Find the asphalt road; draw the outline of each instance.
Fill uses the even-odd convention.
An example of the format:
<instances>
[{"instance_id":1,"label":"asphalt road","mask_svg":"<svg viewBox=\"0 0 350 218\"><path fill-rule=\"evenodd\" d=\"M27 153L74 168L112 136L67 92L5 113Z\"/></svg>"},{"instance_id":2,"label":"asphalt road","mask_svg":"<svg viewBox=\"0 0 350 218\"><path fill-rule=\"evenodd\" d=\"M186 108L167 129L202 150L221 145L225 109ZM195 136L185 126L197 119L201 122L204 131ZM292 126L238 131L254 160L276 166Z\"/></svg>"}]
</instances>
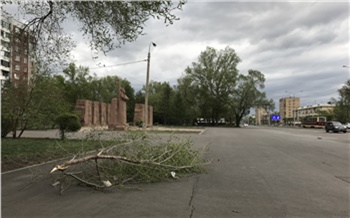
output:
<instances>
[{"instance_id":1,"label":"asphalt road","mask_svg":"<svg viewBox=\"0 0 350 218\"><path fill-rule=\"evenodd\" d=\"M333 217L350 217L349 209L350 205L350 169L349 161L350 133L328 133L320 129L309 129L246 127L248 128L208 128L202 135L191 135L196 146L208 144L208 151L204 157L213 160L206 174L196 175L169 182L141 185L143 191L133 190L119 190L105 193L77 187L70 189L61 196L50 186L50 181L43 180L33 183L27 187L32 175L29 170L22 170L11 173L2 174L2 217L187 217L191 218L212 217ZM39 169L49 171L50 164Z\"/></svg>"}]
</instances>

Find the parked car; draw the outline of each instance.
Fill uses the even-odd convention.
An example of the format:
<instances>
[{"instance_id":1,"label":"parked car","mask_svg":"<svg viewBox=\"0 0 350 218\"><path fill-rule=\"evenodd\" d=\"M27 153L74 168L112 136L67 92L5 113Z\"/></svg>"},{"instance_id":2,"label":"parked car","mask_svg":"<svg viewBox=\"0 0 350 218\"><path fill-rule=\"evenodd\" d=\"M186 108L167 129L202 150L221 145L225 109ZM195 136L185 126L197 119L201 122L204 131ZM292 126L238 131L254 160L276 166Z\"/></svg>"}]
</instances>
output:
<instances>
[{"instance_id":1,"label":"parked car","mask_svg":"<svg viewBox=\"0 0 350 218\"><path fill-rule=\"evenodd\" d=\"M347 123L346 126L347 129L350 129L350 123Z\"/></svg>"},{"instance_id":2,"label":"parked car","mask_svg":"<svg viewBox=\"0 0 350 218\"><path fill-rule=\"evenodd\" d=\"M326 123L325 127L325 131L327 132L331 131L336 132L342 132L346 133L347 132L347 128L341 123L337 121L330 121Z\"/></svg>"}]
</instances>

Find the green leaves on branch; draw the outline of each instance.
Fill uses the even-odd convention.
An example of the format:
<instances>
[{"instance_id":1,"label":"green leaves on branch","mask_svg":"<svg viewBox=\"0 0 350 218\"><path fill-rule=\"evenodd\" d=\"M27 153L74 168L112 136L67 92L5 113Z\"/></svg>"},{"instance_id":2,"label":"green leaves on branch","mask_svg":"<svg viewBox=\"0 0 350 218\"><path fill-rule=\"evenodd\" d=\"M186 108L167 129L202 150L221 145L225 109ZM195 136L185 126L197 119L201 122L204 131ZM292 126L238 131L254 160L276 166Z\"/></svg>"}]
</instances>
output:
<instances>
[{"instance_id":1,"label":"green leaves on branch","mask_svg":"<svg viewBox=\"0 0 350 218\"><path fill-rule=\"evenodd\" d=\"M259 90L264 88L265 79L263 74L256 70L249 70L248 75L239 74L237 66L241 60L233 49L229 47L219 51L208 46L205 51L201 52L197 62L192 63L192 67L187 67L185 71L186 75L178 81L179 85L178 87L187 103L194 109L191 111L196 111L197 118L201 117L209 120L214 125L219 119L224 117L231 120L232 115L235 119L236 126L239 126L242 117L249 114L250 108L264 104L267 102L265 94Z\"/></svg>"},{"instance_id":2,"label":"green leaves on branch","mask_svg":"<svg viewBox=\"0 0 350 218\"><path fill-rule=\"evenodd\" d=\"M233 48L228 47L219 51L208 46L205 51L201 52L197 62L192 63L192 67L187 67L185 71L186 76L181 79L180 83L186 87L182 87L186 93L183 95L190 96L192 102L196 104L200 109L201 117L211 118L212 122L216 121L225 113L227 101L237 81L238 71L236 67L240 60Z\"/></svg>"},{"instance_id":3,"label":"green leaves on branch","mask_svg":"<svg viewBox=\"0 0 350 218\"><path fill-rule=\"evenodd\" d=\"M135 41L139 35L144 35L144 30L145 22L151 18L163 20L166 25L173 24L174 21L179 19L173 12L177 10L181 10L185 2L183 1L176 2L168 1L59 1L53 0L30 2L32 1L2 1L2 3L9 4L16 4L20 6L22 15L27 16L28 22L26 28L30 28L41 45L40 50L46 48L46 54L51 51L55 54L57 58L63 56L59 54L67 55L73 45L71 38L64 31L62 27L63 23L67 20L73 20L74 24L77 28L76 30L81 32L83 36L89 39L91 49L95 51L105 53L119 47L127 42Z\"/></svg>"},{"instance_id":4,"label":"green leaves on branch","mask_svg":"<svg viewBox=\"0 0 350 218\"><path fill-rule=\"evenodd\" d=\"M335 118L336 119L341 122L344 123L350 122L350 80L347 80L343 86L343 87L338 90L339 95L339 99L337 100L335 100L336 106L334 110L334 114Z\"/></svg>"},{"instance_id":5,"label":"green leaves on branch","mask_svg":"<svg viewBox=\"0 0 350 218\"><path fill-rule=\"evenodd\" d=\"M81 125L80 120L78 116L74 114L65 113L57 117L56 122L59 128L60 134L62 141L65 137L65 133L68 132L74 132L78 131L81 127Z\"/></svg>"},{"instance_id":6,"label":"green leaves on branch","mask_svg":"<svg viewBox=\"0 0 350 218\"><path fill-rule=\"evenodd\" d=\"M97 140L96 143L101 146L99 150L94 152L76 154L72 159L54 167L51 171L52 175L56 177L55 187L59 187L61 194L74 181L99 190L122 187L126 185L157 182L172 179L178 179L189 174L200 173L204 172L204 165L209 164L211 161L205 161L203 157L206 147L199 149L193 148L193 144L189 139L176 137L173 134L166 142L156 135L132 134L126 135L114 142ZM74 166L79 164L79 172L74 172L77 170Z\"/></svg>"}]
</instances>

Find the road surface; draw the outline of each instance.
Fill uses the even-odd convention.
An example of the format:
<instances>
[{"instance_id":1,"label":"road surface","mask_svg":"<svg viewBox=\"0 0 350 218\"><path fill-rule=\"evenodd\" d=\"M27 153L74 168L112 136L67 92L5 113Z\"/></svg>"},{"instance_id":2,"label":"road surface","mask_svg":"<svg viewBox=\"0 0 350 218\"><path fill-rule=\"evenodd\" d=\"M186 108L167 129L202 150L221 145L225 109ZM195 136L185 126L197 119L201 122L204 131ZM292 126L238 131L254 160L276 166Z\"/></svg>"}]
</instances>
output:
<instances>
[{"instance_id":1,"label":"road surface","mask_svg":"<svg viewBox=\"0 0 350 218\"><path fill-rule=\"evenodd\" d=\"M172 182L139 185L144 190L119 190L111 192L102 192L94 191L80 187L74 187L68 190L61 196L50 186L50 181L38 181L26 187L32 175L28 169L2 174L2 217L182 217L197 218L210 217L349 217L349 196L350 178L349 161L350 133L328 133L319 129L245 127L247 128L209 128L200 135L192 135L195 146L208 145L208 150L204 157L213 160L212 164L206 168L208 173L186 177ZM52 166L44 166L39 169L48 171Z\"/></svg>"}]
</instances>

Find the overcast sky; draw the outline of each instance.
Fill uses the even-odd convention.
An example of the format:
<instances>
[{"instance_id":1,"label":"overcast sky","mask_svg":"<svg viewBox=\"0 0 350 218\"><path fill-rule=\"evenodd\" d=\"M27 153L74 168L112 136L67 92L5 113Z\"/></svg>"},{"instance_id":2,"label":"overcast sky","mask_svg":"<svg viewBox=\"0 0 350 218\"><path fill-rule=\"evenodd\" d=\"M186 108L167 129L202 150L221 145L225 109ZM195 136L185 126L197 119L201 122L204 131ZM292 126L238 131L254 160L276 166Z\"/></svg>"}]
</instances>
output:
<instances>
[{"instance_id":1,"label":"overcast sky","mask_svg":"<svg viewBox=\"0 0 350 218\"><path fill-rule=\"evenodd\" d=\"M337 89L341 87L349 77L350 68L344 68L343 65L349 65L349 15L350 5L347 1L339 2L246 2L205 2L191 1L183 6L183 10L175 13L181 19L170 26L165 26L161 20L151 20L146 23L145 31L146 35L140 37L134 42L125 45L121 48L102 56L98 60L93 60L88 44L82 40L81 34L69 25L68 29L77 42L77 47L73 52L77 64L91 68L90 72L95 73L100 77L108 75L116 75L130 81L136 92L145 84L147 62L142 62L119 66L98 68L99 63L108 66L146 59L150 42L154 42L158 45L151 49L151 61L150 80L162 82L168 82L172 85L176 85L178 80L184 73L185 68L196 61L201 51L205 50L207 46L222 49L228 46L234 49L242 61L238 66L240 73L246 73L250 69L258 70L264 74L266 79L265 90L268 98L273 98L276 103L276 110L278 110L278 99L287 96L301 97L301 106L328 102L331 97L338 97Z\"/></svg>"}]
</instances>

